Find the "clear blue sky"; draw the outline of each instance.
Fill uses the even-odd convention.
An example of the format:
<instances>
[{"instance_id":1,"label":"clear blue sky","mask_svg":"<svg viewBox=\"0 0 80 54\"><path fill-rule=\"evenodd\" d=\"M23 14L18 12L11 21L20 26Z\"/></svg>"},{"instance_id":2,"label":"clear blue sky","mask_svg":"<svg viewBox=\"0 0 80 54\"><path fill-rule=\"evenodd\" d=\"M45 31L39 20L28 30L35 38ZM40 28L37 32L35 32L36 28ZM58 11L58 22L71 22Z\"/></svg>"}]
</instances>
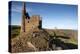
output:
<instances>
[{"instance_id":1,"label":"clear blue sky","mask_svg":"<svg viewBox=\"0 0 80 54\"><path fill-rule=\"evenodd\" d=\"M35 15L40 15L42 18L42 26L43 28L54 29L54 27L57 27L59 29L77 29L78 25L78 21L77 23L78 19L78 6L77 5L73 5L59 4L51 4L47 3L49 4L45 3L34 3L26 2L26 11L28 12L30 16ZM11 24L14 25L21 25L22 11L22 2L12 2L12 4L11 9L12 7L11 12Z\"/></svg>"}]
</instances>

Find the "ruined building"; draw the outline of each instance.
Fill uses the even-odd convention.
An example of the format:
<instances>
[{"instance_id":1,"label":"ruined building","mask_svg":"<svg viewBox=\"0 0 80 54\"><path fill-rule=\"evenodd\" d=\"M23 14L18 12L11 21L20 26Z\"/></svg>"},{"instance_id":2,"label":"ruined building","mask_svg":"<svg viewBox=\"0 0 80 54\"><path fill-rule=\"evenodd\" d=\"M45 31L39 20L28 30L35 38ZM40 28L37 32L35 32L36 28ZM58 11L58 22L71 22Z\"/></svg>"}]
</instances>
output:
<instances>
[{"instance_id":1,"label":"ruined building","mask_svg":"<svg viewBox=\"0 0 80 54\"><path fill-rule=\"evenodd\" d=\"M37 30L41 29L42 25L42 21L40 16L38 15L34 15L30 17L27 11L26 10L26 3L23 3L22 16L22 21L21 28L21 32L28 32L34 29Z\"/></svg>"}]
</instances>

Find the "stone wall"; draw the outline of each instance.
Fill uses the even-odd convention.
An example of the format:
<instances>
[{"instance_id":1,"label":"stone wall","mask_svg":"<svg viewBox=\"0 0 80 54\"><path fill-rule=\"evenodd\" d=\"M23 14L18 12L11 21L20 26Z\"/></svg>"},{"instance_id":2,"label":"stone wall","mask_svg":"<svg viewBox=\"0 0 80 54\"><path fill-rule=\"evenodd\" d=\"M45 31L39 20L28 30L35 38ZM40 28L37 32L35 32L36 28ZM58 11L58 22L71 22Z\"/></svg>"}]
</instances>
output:
<instances>
[{"instance_id":1,"label":"stone wall","mask_svg":"<svg viewBox=\"0 0 80 54\"><path fill-rule=\"evenodd\" d=\"M39 28L40 25L41 27L40 20L41 22L40 16L36 15L34 15L30 17L30 19L25 18L25 32L27 32L34 29L36 30L40 29ZM37 29L35 29L35 28L36 28Z\"/></svg>"},{"instance_id":2,"label":"stone wall","mask_svg":"<svg viewBox=\"0 0 80 54\"><path fill-rule=\"evenodd\" d=\"M41 28L42 26L42 21L40 16L38 15L34 15L30 17L28 13L27 11L26 13L26 6L24 2L23 4L22 13L22 17L21 30L22 34L24 32L29 32L30 30L34 30L34 29L37 30ZM35 28L36 28L37 29L35 29Z\"/></svg>"}]
</instances>

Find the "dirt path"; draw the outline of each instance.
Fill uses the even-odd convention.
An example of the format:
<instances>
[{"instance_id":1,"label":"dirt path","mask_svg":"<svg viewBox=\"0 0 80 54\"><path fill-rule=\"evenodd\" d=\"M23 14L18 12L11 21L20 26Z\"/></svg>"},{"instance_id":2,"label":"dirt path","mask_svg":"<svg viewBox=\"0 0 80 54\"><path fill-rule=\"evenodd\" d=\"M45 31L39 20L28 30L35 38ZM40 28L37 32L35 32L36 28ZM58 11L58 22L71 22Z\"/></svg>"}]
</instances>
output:
<instances>
[{"instance_id":1,"label":"dirt path","mask_svg":"<svg viewBox=\"0 0 80 54\"><path fill-rule=\"evenodd\" d=\"M27 42L28 46L28 47L33 48L36 52L37 50L37 49L31 42Z\"/></svg>"}]
</instances>

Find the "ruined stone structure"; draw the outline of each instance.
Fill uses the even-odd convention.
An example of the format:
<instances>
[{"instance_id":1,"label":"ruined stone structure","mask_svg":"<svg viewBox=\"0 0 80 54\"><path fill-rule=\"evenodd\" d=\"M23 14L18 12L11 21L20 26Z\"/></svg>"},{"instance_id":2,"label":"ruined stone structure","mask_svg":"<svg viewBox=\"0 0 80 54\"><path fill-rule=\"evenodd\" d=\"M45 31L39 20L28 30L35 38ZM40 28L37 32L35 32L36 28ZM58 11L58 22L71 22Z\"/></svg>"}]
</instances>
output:
<instances>
[{"instance_id":1,"label":"ruined stone structure","mask_svg":"<svg viewBox=\"0 0 80 54\"><path fill-rule=\"evenodd\" d=\"M26 11L26 4L25 3L23 3L23 9L22 9L22 24L21 24L21 32L27 32L34 29L36 30L41 29L42 26L42 20L41 17L39 15L34 15L30 17L27 11ZM35 28L36 28L36 29Z\"/></svg>"}]
</instances>

